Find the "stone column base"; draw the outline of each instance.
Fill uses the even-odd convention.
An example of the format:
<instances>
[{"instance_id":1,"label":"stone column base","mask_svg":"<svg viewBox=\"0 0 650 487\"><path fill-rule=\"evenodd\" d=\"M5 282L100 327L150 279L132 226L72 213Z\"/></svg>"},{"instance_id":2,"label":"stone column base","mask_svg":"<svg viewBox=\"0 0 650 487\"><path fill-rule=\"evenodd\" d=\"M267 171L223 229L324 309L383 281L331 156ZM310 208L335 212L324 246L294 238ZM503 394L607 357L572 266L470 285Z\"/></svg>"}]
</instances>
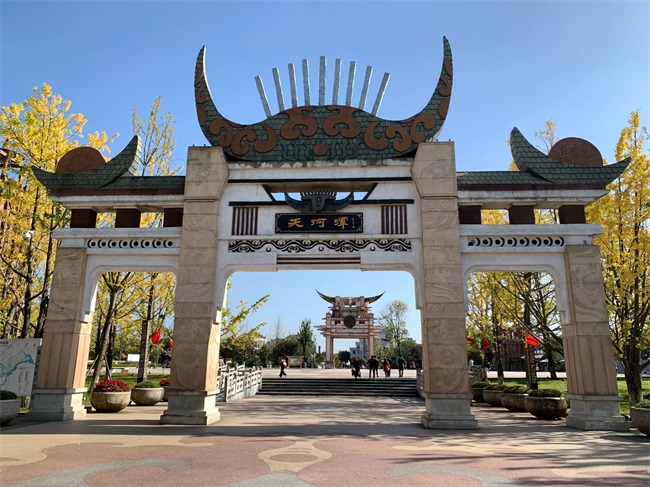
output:
<instances>
[{"instance_id":1,"label":"stone column base","mask_svg":"<svg viewBox=\"0 0 650 487\"><path fill-rule=\"evenodd\" d=\"M326 361L324 364L324 368L327 369L334 369L334 362L330 361Z\"/></svg>"},{"instance_id":2,"label":"stone column base","mask_svg":"<svg viewBox=\"0 0 650 487\"><path fill-rule=\"evenodd\" d=\"M72 388L68 389L60 388L36 388L33 392L33 397L29 411L26 416L27 421L42 422L62 422L80 419L86 417L86 410L83 404L83 394L88 389L84 388Z\"/></svg>"},{"instance_id":3,"label":"stone column base","mask_svg":"<svg viewBox=\"0 0 650 487\"><path fill-rule=\"evenodd\" d=\"M620 412L619 404L622 399L620 396L600 396L567 394L567 397L570 401L570 410L566 422L567 426L579 429L593 431L629 431L629 425Z\"/></svg>"},{"instance_id":4,"label":"stone column base","mask_svg":"<svg viewBox=\"0 0 650 487\"><path fill-rule=\"evenodd\" d=\"M421 421L423 427L430 429L478 429L478 424L474 416L470 413L470 409L472 394L441 394L423 393L426 403L426 411L422 414Z\"/></svg>"},{"instance_id":5,"label":"stone column base","mask_svg":"<svg viewBox=\"0 0 650 487\"><path fill-rule=\"evenodd\" d=\"M168 408L163 414L160 419L161 424L198 425L208 425L217 422L220 418L220 414L219 410L216 406L216 397L219 391L217 390L201 391L189 390L174 390L170 389L168 392Z\"/></svg>"}]
</instances>

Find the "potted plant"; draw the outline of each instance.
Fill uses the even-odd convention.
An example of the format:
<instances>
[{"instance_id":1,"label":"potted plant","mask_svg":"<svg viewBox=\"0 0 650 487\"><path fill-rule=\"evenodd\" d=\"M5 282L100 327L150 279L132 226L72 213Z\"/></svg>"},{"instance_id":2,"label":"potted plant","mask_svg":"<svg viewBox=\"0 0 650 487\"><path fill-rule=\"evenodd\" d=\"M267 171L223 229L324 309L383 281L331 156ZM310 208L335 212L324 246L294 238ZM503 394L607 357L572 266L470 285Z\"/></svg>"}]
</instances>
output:
<instances>
[{"instance_id":1,"label":"potted plant","mask_svg":"<svg viewBox=\"0 0 650 487\"><path fill-rule=\"evenodd\" d=\"M473 400L476 402L484 402L483 394L483 389L491 383L483 381L478 382L472 382L470 385L470 389L473 396Z\"/></svg>"},{"instance_id":2,"label":"potted plant","mask_svg":"<svg viewBox=\"0 0 650 487\"><path fill-rule=\"evenodd\" d=\"M566 417L568 406L566 401L562 396L562 391L555 389L539 389L537 390L530 390L525 400L526 409L533 415L541 419L553 419Z\"/></svg>"},{"instance_id":3,"label":"potted plant","mask_svg":"<svg viewBox=\"0 0 650 487\"><path fill-rule=\"evenodd\" d=\"M503 389L501 396L501 401L503 406L512 412L527 412L525 404L525 399L527 395L527 388L524 386L508 386Z\"/></svg>"},{"instance_id":4,"label":"potted plant","mask_svg":"<svg viewBox=\"0 0 650 487\"><path fill-rule=\"evenodd\" d=\"M488 386L484 387L482 392L483 396L485 402L491 406L502 407L501 396L502 392L505 387L504 385L496 384L489 384Z\"/></svg>"},{"instance_id":5,"label":"potted plant","mask_svg":"<svg viewBox=\"0 0 650 487\"><path fill-rule=\"evenodd\" d=\"M638 430L646 436L650 436L650 400L645 400L630 409L630 415L632 426Z\"/></svg>"},{"instance_id":6,"label":"potted plant","mask_svg":"<svg viewBox=\"0 0 650 487\"><path fill-rule=\"evenodd\" d=\"M4 390L0 390L0 426L3 426L17 418L20 412L21 399L13 392Z\"/></svg>"},{"instance_id":7,"label":"potted plant","mask_svg":"<svg viewBox=\"0 0 650 487\"><path fill-rule=\"evenodd\" d=\"M158 382L149 380L136 384L131 392L131 398L135 404L145 406L155 405L163 399L164 389Z\"/></svg>"},{"instance_id":8,"label":"potted plant","mask_svg":"<svg viewBox=\"0 0 650 487\"><path fill-rule=\"evenodd\" d=\"M128 384L122 380L112 379L105 379L95 383L91 395L91 406L98 412L117 412L123 410L130 403L130 393Z\"/></svg>"},{"instance_id":9,"label":"potted plant","mask_svg":"<svg viewBox=\"0 0 650 487\"><path fill-rule=\"evenodd\" d=\"M167 378L160 379L159 383L160 387L163 387L164 391L162 401L167 402L168 400L168 394L169 386L170 380L169 382L169 377L165 377Z\"/></svg>"}]
</instances>

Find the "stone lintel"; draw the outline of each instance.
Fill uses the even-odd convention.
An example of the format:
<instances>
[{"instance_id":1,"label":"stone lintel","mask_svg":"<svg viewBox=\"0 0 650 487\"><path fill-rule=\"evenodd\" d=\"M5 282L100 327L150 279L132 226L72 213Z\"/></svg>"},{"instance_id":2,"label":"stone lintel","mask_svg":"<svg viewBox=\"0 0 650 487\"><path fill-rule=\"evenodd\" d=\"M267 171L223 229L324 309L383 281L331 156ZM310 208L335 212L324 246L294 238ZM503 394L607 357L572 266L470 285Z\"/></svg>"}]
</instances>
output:
<instances>
[{"instance_id":1,"label":"stone lintel","mask_svg":"<svg viewBox=\"0 0 650 487\"><path fill-rule=\"evenodd\" d=\"M622 399L620 396L583 395L575 394L567 394L570 404L569 414L566 420L567 426L582 430L593 431L629 431L629 425L620 412L619 404Z\"/></svg>"},{"instance_id":2,"label":"stone lintel","mask_svg":"<svg viewBox=\"0 0 650 487\"><path fill-rule=\"evenodd\" d=\"M83 394L88 389L84 388L35 388L33 392L34 399L26 416L29 421L40 422L57 422L70 421L86 417L86 410L83 404Z\"/></svg>"},{"instance_id":3,"label":"stone lintel","mask_svg":"<svg viewBox=\"0 0 650 487\"><path fill-rule=\"evenodd\" d=\"M471 394L445 394L423 393L426 403L426 410L421 417L421 424L428 429L478 429L478 423L470 411L472 396Z\"/></svg>"},{"instance_id":4,"label":"stone lintel","mask_svg":"<svg viewBox=\"0 0 650 487\"><path fill-rule=\"evenodd\" d=\"M168 392L168 408L160 418L161 424L198 425L208 425L219 421L220 417L220 412L216 405L216 397L219 391L217 389L211 390L182 390L170 389Z\"/></svg>"}]
</instances>

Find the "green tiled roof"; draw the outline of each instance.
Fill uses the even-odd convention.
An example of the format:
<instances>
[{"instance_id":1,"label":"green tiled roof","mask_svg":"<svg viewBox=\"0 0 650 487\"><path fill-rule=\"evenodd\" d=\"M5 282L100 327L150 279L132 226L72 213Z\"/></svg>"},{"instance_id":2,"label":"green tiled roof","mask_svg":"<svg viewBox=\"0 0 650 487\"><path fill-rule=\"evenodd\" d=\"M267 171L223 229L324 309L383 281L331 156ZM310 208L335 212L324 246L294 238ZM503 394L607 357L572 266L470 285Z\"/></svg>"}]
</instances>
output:
<instances>
[{"instance_id":1,"label":"green tiled roof","mask_svg":"<svg viewBox=\"0 0 650 487\"><path fill-rule=\"evenodd\" d=\"M183 190L185 186L185 176L147 176L141 177L129 176L125 176L102 188L106 190L126 190L150 190L154 189L167 190L173 189L174 190Z\"/></svg>"},{"instance_id":2,"label":"green tiled roof","mask_svg":"<svg viewBox=\"0 0 650 487\"><path fill-rule=\"evenodd\" d=\"M457 179L458 185L510 185L533 184L542 184L547 185L552 183L529 172L511 171L478 171L476 172L457 172Z\"/></svg>"},{"instance_id":3,"label":"green tiled roof","mask_svg":"<svg viewBox=\"0 0 650 487\"><path fill-rule=\"evenodd\" d=\"M126 174L135 175L136 171L140 164L142 151L141 142L138 136L134 136L122 152L100 167L86 171L82 173L70 174L60 174L48 172L36 167L31 167L34 175L40 183L50 190L79 189L92 189L101 188L111 183Z\"/></svg>"},{"instance_id":4,"label":"green tiled roof","mask_svg":"<svg viewBox=\"0 0 650 487\"><path fill-rule=\"evenodd\" d=\"M551 158L530 144L516 127L511 131L510 140L511 151L515 162L520 171L527 171L556 184L580 185L585 184L599 184L605 186L618 177L627 167L631 159L627 158L617 163L600 167L590 167L574 166Z\"/></svg>"}]
</instances>

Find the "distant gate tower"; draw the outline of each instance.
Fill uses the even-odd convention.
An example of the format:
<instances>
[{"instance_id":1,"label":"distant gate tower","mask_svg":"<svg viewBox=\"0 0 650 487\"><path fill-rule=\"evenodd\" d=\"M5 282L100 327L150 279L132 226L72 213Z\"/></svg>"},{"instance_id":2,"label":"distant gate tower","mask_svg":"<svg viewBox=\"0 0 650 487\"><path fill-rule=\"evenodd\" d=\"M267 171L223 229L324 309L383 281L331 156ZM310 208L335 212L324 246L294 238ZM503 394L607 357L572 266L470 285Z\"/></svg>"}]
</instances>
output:
<instances>
[{"instance_id":1,"label":"distant gate tower","mask_svg":"<svg viewBox=\"0 0 650 487\"><path fill-rule=\"evenodd\" d=\"M316 327L326 339L325 354L326 352L325 368L333 368L334 362L333 342L335 338L350 339L362 339L367 340L369 355L374 349L375 339L379 339L380 327L374 325L374 315L370 310L369 304L378 300L383 294L367 298L363 296L357 297L331 297L324 295L317 291L320 297L332 304L329 311L325 317L325 324Z\"/></svg>"}]
</instances>

